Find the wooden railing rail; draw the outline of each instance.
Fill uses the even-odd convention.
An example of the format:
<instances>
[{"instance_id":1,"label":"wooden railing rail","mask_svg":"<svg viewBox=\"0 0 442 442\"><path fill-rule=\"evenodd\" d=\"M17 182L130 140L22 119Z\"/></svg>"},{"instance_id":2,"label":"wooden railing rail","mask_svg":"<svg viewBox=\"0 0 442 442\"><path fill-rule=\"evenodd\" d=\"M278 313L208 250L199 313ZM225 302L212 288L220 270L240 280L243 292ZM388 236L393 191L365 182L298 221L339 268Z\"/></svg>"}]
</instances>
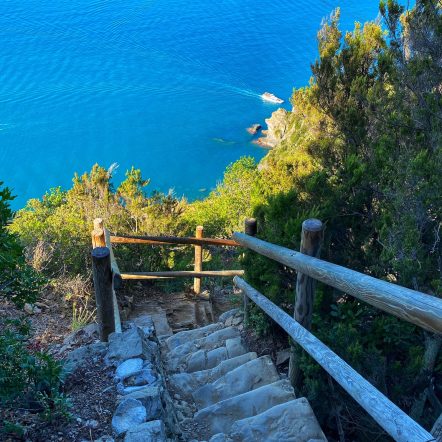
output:
<instances>
[{"instance_id":1,"label":"wooden railing rail","mask_svg":"<svg viewBox=\"0 0 442 442\"><path fill-rule=\"evenodd\" d=\"M113 279L112 290L117 289L121 287L123 280L141 280L183 278L191 277L195 279L193 287L195 294L199 294L201 290L202 277L226 277L245 274L242 270L203 271L203 246L218 246L237 247L238 243L232 239L210 238L203 238L203 226L197 226L195 237L155 236L113 235L104 227L102 218L98 218L94 220L94 229L92 232L92 242L93 248L100 247L107 247L110 252L110 260ZM127 272L121 273L112 250L112 244L133 244L166 245L174 244L181 245L193 245L195 249L195 254L194 271L139 272ZM256 227L256 221L253 219L246 219L245 224L245 231L249 233ZM115 297L115 306L114 310L118 313L118 308Z\"/></svg>"},{"instance_id":2,"label":"wooden railing rail","mask_svg":"<svg viewBox=\"0 0 442 442\"><path fill-rule=\"evenodd\" d=\"M239 244L267 257L272 259L339 290L369 304L434 333L442 333L442 299L375 278L335 264L315 258L293 250L266 242L242 233L234 232L233 237Z\"/></svg>"},{"instance_id":3,"label":"wooden railing rail","mask_svg":"<svg viewBox=\"0 0 442 442\"><path fill-rule=\"evenodd\" d=\"M111 235L110 239L112 243L127 244L140 244L163 245L169 244L188 245L206 246L210 245L217 246L225 246L238 247L239 245L236 241L229 239L208 238L186 237L162 236L149 236L115 235Z\"/></svg>"},{"instance_id":4,"label":"wooden railing rail","mask_svg":"<svg viewBox=\"0 0 442 442\"><path fill-rule=\"evenodd\" d=\"M244 275L244 270L222 270L220 271L185 271L143 272L134 272L122 273L121 276L123 280L128 280L132 279L137 280L147 279L170 278L186 278L191 277L195 278L210 277L223 277L240 276Z\"/></svg>"},{"instance_id":5,"label":"wooden railing rail","mask_svg":"<svg viewBox=\"0 0 442 442\"><path fill-rule=\"evenodd\" d=\"M323 343L291 317L239 277L234 277L234 284L289 334L292 339L296 342L311 356L376 420L381 427L397 441L402 442L427 442L432 441L436 439L387 398Z\"/></svg>"}]
</instances>

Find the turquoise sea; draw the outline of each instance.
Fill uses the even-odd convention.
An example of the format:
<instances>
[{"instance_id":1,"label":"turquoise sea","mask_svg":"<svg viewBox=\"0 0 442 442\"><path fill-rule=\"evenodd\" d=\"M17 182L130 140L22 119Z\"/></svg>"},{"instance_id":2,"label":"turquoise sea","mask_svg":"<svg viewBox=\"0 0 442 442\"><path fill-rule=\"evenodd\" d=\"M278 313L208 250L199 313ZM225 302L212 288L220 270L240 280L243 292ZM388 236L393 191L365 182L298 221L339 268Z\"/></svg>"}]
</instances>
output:
<instances>
[{"instance_id":1,"label":"turquoise sea","mask_svg":"<svg viewBox=\"0 0 442 442\"><path fill-rule=\"evenodd\" d=\"M289 1L237 0L129 0L5 0L0 3L0 180L12 187L18 196L14 208L21 207L28 198L41 196L47 189L58 185L69 187L74 171L85 172L96 162L106 167L118 162L116 182L124 178L124 172L133 165L142 169L144 176L151 179L151 190L174 191L191 199L205 195L221 178L226 165L244 155L261 158L266 151L251 143L251 137L244 129L252 123L262 123L277 106L262 101L258 96L266 90L288 101L293 88L305 85L310 78L310 66L317 54L315 37L322 19L337 6L341 7L342 29L352 29L354 20L362 21L377 18L378 1L369 0L308 0Z\"/></svg>"}]
</instances>

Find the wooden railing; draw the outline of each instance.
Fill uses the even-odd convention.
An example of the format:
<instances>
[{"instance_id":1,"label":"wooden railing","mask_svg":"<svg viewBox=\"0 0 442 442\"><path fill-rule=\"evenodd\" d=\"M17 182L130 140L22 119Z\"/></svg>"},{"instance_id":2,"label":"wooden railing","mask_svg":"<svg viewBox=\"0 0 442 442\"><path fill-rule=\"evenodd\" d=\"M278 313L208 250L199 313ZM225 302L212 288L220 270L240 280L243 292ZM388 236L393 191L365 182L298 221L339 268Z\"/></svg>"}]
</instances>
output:
<instances>
[{"instance_id":1,"label":"wooden railing","mask_svg":"<svg viewBox=\"0 0 442 442\"><path fill-rule=\"evenodd\" d=\"M234 276L234 284L244 293L244 313L246 319L248 314L248 300L255 302L261 309L289 334L293 341L299 345L324 368L328 375L332 378L375 419L381 427L398 442L428 442L437 440L433 436L412 419L310 332L315 285L315 281L320 281L362 301L434 333L442 334L442 300L424 293L402 287L319 259L323 227L319 220L308 220L303 223L300 252L272 244L255 238L256 230L256 220L246 220L245 233L234 233L233 240L203 238L203 228L197 228L196 237L113 236L105 229L101 219L96 219L92 236L93 249L92 253L94 282L101 339L105 341L112 331L122 331L114 289L120 287L124 280L136 280L187 277L194 277L194 291L199 294L202 277L225 276ZM242 279L243 270L204 271L202 267L203 246L243 246L297 271L296 298L293 318L291 317ZM112 243L165 245L170 244L186 244L195 246L195 263L193 271L141 272L121 273L112 251ZM289 376L295 388L300 377L295 352L291 352Z\"/></svg>"},{"instance_id":2,"label":"wooden railing","mask_svg":"<svg viewBox=\"0 0 442 442\"><path fill-rule=\"evenodd\" d=\"M244 294L244 309L247 316L247 303L249 299L256 303L261 309L289 334L293 341L299 345L324 368L327 373L360 405L365 409L386 432L398 442L421 442L436 441L435 437L419 425L309 331L313 306L314 282L317 280L336 288L347 294L434 333L442 333L442 300L438 298L377 279L349 269L318 259L322 234L322 223L317 220L308 220L303 223L301 246L302 253L266 242L242 233L234 233L233 237L240 245L298 271L294 319L284 312L240 277L234 277L234 283ZM290 380L295 387L298 380L295 354L292 352L289 371Z\"/></svg>"},{"instance_id":3,"label":"wooden railing","mask_svg":"<svg viewBox=\"0 0 442 442\"><path fill-rule=\"evenodd\" d=\"M104 226L102 218L96 218L94 222L94 228L92 232L92 260L97 309L97 313L101 339L106 341L110 333L116 331L121 333L121 325L115 291L121 288L124 280L143 280L181 278L194 278L193 287L195 294L200 294L202 278L211 277L228 277L245 275L243 270L203 270L203 254L204 246L216 246L239 247L238 243L231 239L203 238L203 226L197 226L195 237L152 236L112 235ZM113 252L112 244L182 245L193 245L195 250L194 271L126 272L121 272L118 265ZM256 230L256 220L248 219L245 224L245 232L252 235Z\"/></svg>"}]
</instances>

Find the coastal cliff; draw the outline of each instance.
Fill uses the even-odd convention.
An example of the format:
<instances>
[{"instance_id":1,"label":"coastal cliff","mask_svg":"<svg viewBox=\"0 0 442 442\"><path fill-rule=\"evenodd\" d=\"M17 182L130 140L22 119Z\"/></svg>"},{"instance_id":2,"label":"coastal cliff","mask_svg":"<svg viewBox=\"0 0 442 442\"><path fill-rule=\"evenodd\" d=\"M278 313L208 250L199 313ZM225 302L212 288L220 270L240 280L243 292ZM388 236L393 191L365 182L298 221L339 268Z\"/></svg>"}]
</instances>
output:
<instances>
[{"instance_id":1,"label":"coastal cliff","mask_svg":"<svg viewBox=\"0 0 442 442\"><path fill-rule=\"evenodd\" d=\"M290 112L283 108L279 108L272 113L271 117L265 120L266 126L267 124L267 129L262 131L263 136L256 140L256 144L260 145L260 146L272 148L276 146L288 136L293 129L293 125L289 124L291 123Z\"/></svg>"}]
</instances>

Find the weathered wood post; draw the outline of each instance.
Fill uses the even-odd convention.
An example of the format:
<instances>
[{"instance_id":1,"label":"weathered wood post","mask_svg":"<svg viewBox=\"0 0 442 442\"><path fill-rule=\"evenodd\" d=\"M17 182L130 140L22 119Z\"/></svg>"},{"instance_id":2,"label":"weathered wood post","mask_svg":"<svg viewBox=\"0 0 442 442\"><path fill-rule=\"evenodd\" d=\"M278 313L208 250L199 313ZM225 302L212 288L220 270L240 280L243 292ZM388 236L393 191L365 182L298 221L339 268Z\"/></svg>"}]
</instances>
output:
<instances>
[{"instance_id":1,"label":"weathered wood post","mask_svg":"<svg viewBox=\"0 0 442 442\"><path fill-rule=\"evenodd\" d=\"M257 220L254 218L246 218L245 221L244 231L246 235L255 236L257 233Z\"/></svg>"},{"instance_id":2,"label":"weathered wood post","mask_svg":"<svg viewBox=\"0 0 442 442\"><path fill-rule=\"evenodd\" d=\"M201 272L202 270L203 253L203 249L201 245L195 245L195 257L194 272ZM201 290L201 285L202 277L194 277L194 290L195 294L200 294ZM203 238L203 226L197 226L195 236L198 240Z\"/></svg>"},{"instance_id":3,"label":"weathered wood post","mask_svg":"<svg viewBox=\"0 0 442 442\"><path fill-rule=\"evenodd\" d=\"M92 261L94 288L95 292L97 311L97 316L99 327L99 336L101 341L107 341L109 335L115 331L114 303L113 298L113 278L111 266L110 251L107 247L95 247L92 251Z\"/></svg>"},{"instance_id":4,"label":"weathered wood post","mask_svg":"<svg viewBox=\"0 0 442 442\"><path fill-rule=\"evenodd\" d=\"M254 218L246 218L244 224L244 230L245 234L252 236L255 236L257 232L257 220ZM247 327L247 325L249 318L249 314L248 310L249 304L249 300L248 296L244 293L243 294L243 299L244 319L244 323Z\"/></svg>"},{"instance_id":5,"label":"weathered wood post","mask_svg":"<svg viewBox=\"0 0 442 442\"><path fill-rule=\"evenodd\" d=\"M92 244L93 248L100 247L106 247L105 230L104 232L103 220L100 218L95 218L93 224L94 224L94 228L92 232Z\"/></svg>"},{"instance_id":6,"label":"weathered wood post","mask_svg":"<svg viewBox=\"0 0 442 442\"><path fill-rule=\"evenodd\" d=\"M294 311L294 319L302 325L305 329L310 330L313 309L314 295L316 281L302 273L298 272L296 284L296 295ZM321 221L317 219L308 219L303 222L302 227L300 253L319 258L323 235L323 225ZM292 344L289 365L289 379L294 388L299 387L300 375L299 363L298 363L294 347Z\"/></svg>"}]
</instances>

